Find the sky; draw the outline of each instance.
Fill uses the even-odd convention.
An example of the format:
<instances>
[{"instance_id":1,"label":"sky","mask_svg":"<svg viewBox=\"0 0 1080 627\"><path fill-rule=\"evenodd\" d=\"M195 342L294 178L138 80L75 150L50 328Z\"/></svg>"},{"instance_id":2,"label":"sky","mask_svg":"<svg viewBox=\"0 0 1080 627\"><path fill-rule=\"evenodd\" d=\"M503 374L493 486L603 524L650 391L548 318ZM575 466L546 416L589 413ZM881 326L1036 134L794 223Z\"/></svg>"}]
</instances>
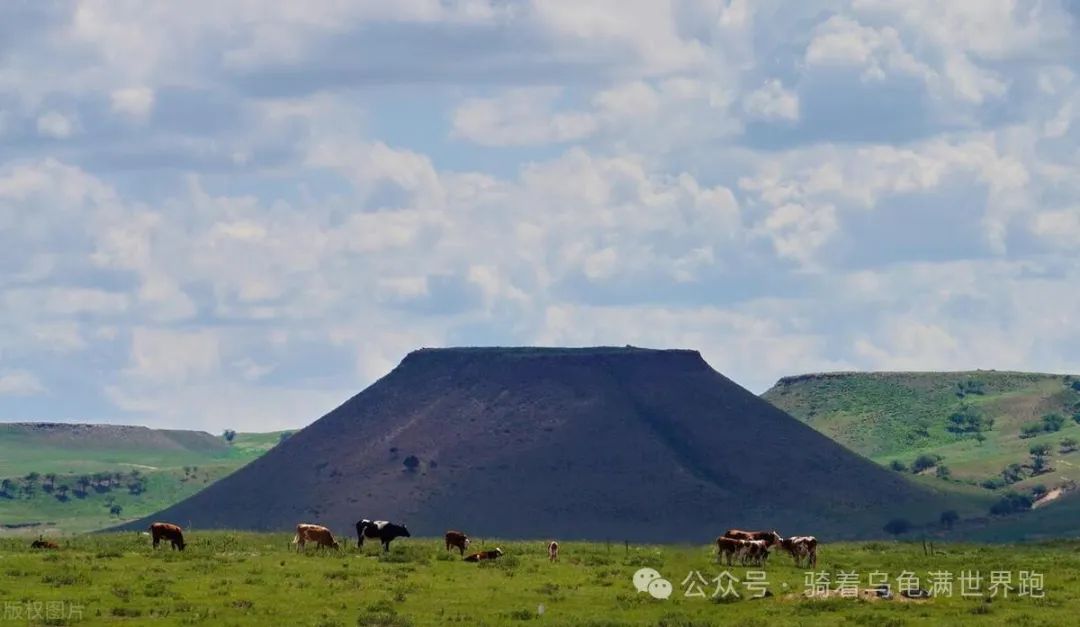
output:
<instances>
[{"instance_id":1,"label":"sky","mask_svg":"<svg viewBox=\"0 0 1080 627\"><path fill-rule=\"evenodd\" d=\"M812 371L1006 369L1080 373L1080 3L1069 0L892 1L595 0L324 0L191 0L180 2L13 0L0 4L0 420L135 423L158 427L253 431L304 426L385 374L414 348L461 345L626 345L698 349L711 366L757 393L782 376Z\"/></svg>"}]
</instances>

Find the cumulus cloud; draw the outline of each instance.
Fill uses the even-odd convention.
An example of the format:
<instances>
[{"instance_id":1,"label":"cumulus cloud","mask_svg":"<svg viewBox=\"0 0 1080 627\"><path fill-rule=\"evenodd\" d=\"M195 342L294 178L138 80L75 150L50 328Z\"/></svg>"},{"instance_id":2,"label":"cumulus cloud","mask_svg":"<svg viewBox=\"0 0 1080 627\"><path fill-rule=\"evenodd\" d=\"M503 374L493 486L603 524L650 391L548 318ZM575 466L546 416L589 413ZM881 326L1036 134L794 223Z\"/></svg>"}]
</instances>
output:
<instances>
[{"instance_id":1,"label":"cumulus cloud","mask_svg":"<svg viewBox=\"0 0 1080 627\"><path fill-rule=\"evenodd\" d=\"M43 382L76 381L82 420L123 419L179 427L251 429L300 426L386 372L413 347L456 344L632 344L699 348L712 365L757 391L797 371L860 368L1000 368L1076 370L1080 344L1071 287L1080 276L1076 115L1080 108L1075 15L1062 3L831 2L543 2L449 1L262 3L228 0L140 6L90 0L52 10L36 7L3 23L23 36L4 39L0 82L0 345L3 349L1 420L41 414L52 397Z\"/></svg>"},{"instance_id":2,"label":"cumulus cloud","mask_svg":"<svg viewBox=\"0 0 1080 627\"><path fill-rule=\"evenodd\" d=\"M18 370L12 371L0 371L0 396L31 396L43 393L46 389L37 376L30 372Z\"/></svg>"}]
</instances>

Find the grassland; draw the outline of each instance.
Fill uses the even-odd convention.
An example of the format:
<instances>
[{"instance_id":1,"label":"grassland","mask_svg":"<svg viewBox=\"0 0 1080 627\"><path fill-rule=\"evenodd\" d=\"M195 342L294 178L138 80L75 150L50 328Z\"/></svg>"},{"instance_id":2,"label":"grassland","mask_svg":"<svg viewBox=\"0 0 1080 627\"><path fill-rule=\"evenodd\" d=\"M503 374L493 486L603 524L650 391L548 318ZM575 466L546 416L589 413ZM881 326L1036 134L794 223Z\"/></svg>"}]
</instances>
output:
<instances>
[{"instance_id":1,"label":"grassland","mask_svg":"<svg viewBox=\"0 0 1080 627\"><path fill-rule=\"evenodd\" d=\"M0 490L0 537L58 532L72 533L100 529L151 514L193 494L251 461L278 443L281 433L238 433L232 441L198 432L115 429L104 426L73 432L41 431L14 425L0 425L0 480L7 480L8 490ZM80 483L84 478L91 481L90 485ZM109 481L100 479L107 475L113 475Z\"/></svg>"},{"instance_id":2,"label":"grassland","mask_svg":"<svg viewBox=\"0 0 1080 627\"><path fill-rule=\"evenodd\" d=\"M1049 444L1052 470L1041 477L1029 476L1013 487L1020 490L1037 484L1080 480L1080 451L1061 452L1061 442L1069 438L1080 440L1080 423L1072 417L1080 411L1080 393L1072 376L986 371L947 373L845 373L784 378L764 395L765 399L851 449L886 466L896 461L909 466L921 455L938 455L953 479L977 483L998 477L1008 464L1031 464L1030 450L1033 445ZM950 432L950 415L966 409L993 423L980 434ZM1024 426L1037 423L1047 414L1057 414L1065 420L1059 430L1021 438Z\"/></svg>"},{"instance_id":3,"label":"grassland","mask_svg":"<svg viewBox=\"0 0 1080 627\"><path fill-rule=\"evenodd\" d=\"M906 543L823 544L818 569L835 577L841 571L856 572L864 588L872 571L888 573L892 581L906 570L925 580L929 571L981 571L983 591L974 597L961 597L958 591L921 601L805 597L805 571L776 554L765 569L769 598L750 599L743 583L747 568L718 566L709 546L632 546L563 542L560 563L548 563L543 542L476 542L474 547L500 545L507 555L497 562L470 564L444 551L440 540L415 538L399 541L388 556L372 545L360 550L291 552L289 534L194 532L186 551L152 550L147 537L134 533L82 535L61 540L58 552L30 551L25 540L0 539L0 604L62 608L66 616L53 618L50 624L365 625L500 625L531 624L612 626L771 625L1072 625L1080 608L1080 544L1002 546L948 545L946 555L925 556L921 545ZM670 599L656 599L633 588L630 577L641 567L653 567L670 581L675 591ZM1018 597L1016 588L1021 570L1043 573L1045 598ZM740 598L713 599L715 584L707 582L726 570L739 579ZM990 571L1010 571L1014 588L1008 598L989 596ZM684 596L690 585L681 583L694 571L704 576L703 598ZM74 608L82 621L70 620Z\"/></svg>"}]
</instances>

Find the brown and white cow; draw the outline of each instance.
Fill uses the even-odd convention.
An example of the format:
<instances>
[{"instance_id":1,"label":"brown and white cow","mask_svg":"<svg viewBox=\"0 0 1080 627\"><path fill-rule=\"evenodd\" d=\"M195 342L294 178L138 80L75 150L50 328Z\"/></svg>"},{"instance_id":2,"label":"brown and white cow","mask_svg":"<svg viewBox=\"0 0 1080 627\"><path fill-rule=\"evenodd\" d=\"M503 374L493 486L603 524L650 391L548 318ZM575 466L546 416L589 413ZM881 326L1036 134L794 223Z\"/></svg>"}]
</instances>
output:
<instances>
[{"instance_id":1,"label":"brown and white cow","mask_svg":"<svg viewBox=\"0 0 1080 627\"><path fill-rule=\"evenodd\" d=\"M448 551L452 548L458 548L461 555L463 556L465 551L470 543L470 539L463 533L458 531L450 530L445 533L446 550Z\"/></svg>"},{"instance_id":2,"label":"brown and white cow","mask_svg":"<svg viewBox=\"0 0 1080 627\"><path fill-rule=\"evenodd\" d=\"M735 529L730 529L725 532L723 537L745 540L761 540L765 542L768 548L780 543L782 538L777 531L750 531Z\"/></svg>"},{"instance_id":3,"label":"brown and white cow","mask_svg":"<svg viewBox=\"0 0 1080 627\"><path fill-rule=\"evenodd\" d=\"M817 562L817 556L816 551L818 542L814 536L794 536L781 541L780 546L792 556L797 567L805 557L807 561L807 566L814 567Z\"/></svg>"},{"instance_id":4,"label":"brown and white cow","mask_svg":"<svg viewBox=\"0 0 1080 627\"><path fill-rule=\"evenodd\" d=\"M739 555L741 563L744 565L750 564L760 566L764 566L769 554L769 547L764 540L740 540L740 550Z\"/></svg>"},{"instance_id":5,"label":"brown and white cow","mask_svg":"<svg viewBox=\"0 0 1080 627\"><path fill-rule=\"evenodd\" d=\"M153 546L156 550L162 540L170 541L172 549L183 551L185 547L185 543L181 527L171 523L155 522L150 525L149 529L153 542Z\"/></svg>"},{"instance_id":6,"label":"brown and white cow","mask_svg":"<svg viewBox=\"0 0 1080 627\"><path fill-rule=\"evenodd\" d=\"M720 562L726 557L727 565L731 567L733 558L739 554L744 540L735 539L724 536L720 536L716 538L717 552L717 561Z\"/></svg>"},{"instance_id":7,"label":"brown and white cow","mask_svg":"<svg viewBox=\"0 0 1080 627\"><path fill-rule=\"evenodd\" d=\"M326 547L336 549L340 549L339 545L328 528L318 525L301 523L296 526L296 534L292 543L297 545L297 552L302 551L307 541L316 543L319 548Z\"/></svg>"},{"instance_id":8,"label":"brown and white cow","mask_svg":"<svg viewBox=\"0 0 1080 627\"><path fill-rule=\"evenodd\" d=\"M503 555L503 551L498 547L492 550L477 552L465 557L463 561L472 562L477 562L487 560L495 560Z\"/></svg>"},{"instance_id":9,"label":"brown and white cow","mask_svg":"<svg viewBox=\"0 0 1080 627\"><path fill-rule=\"evenodd\" d=\"M559 545L557 541L553 540L548 544L549 561L554 562L558 561Z\"/></svg>"}]
</instances>

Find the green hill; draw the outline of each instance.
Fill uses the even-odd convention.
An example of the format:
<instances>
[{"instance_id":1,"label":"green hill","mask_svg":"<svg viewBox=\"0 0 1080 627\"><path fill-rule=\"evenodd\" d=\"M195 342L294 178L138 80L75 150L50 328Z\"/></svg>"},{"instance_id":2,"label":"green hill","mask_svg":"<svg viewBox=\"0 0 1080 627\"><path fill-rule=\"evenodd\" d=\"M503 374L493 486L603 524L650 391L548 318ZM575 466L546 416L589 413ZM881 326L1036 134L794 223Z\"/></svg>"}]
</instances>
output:
<instances>
[{"instance_id":1,"label":"green hill","mask_svg":"<svg viewBox=\"0 0 1080 627\"><path fill-rule=\"evenodd\" d=\"M944 486L977 486L1000 493L1014 492L1039 497L1045 489L1052 497L1069 493L1080 479L1080 378L1070 375L985 371L964 372L852 373L813 374L783 378L763 395L766 400L856 452L897 471L922 474Z\"/></svg>"},{"instance_id":2,"label":"green hill","mask_svg":"<svg viewBox=\"0 0 1080 627\"><path fill-rule=\"evenodd\" d=\"M285 433L236 433L230 440L199 431L159 430L133 426L47 423L0 423L0 535L35 534L51 531L72 532L95 530L150 514L187 497L241 467L276 445Z\"/></svg>"}]
</instances>

